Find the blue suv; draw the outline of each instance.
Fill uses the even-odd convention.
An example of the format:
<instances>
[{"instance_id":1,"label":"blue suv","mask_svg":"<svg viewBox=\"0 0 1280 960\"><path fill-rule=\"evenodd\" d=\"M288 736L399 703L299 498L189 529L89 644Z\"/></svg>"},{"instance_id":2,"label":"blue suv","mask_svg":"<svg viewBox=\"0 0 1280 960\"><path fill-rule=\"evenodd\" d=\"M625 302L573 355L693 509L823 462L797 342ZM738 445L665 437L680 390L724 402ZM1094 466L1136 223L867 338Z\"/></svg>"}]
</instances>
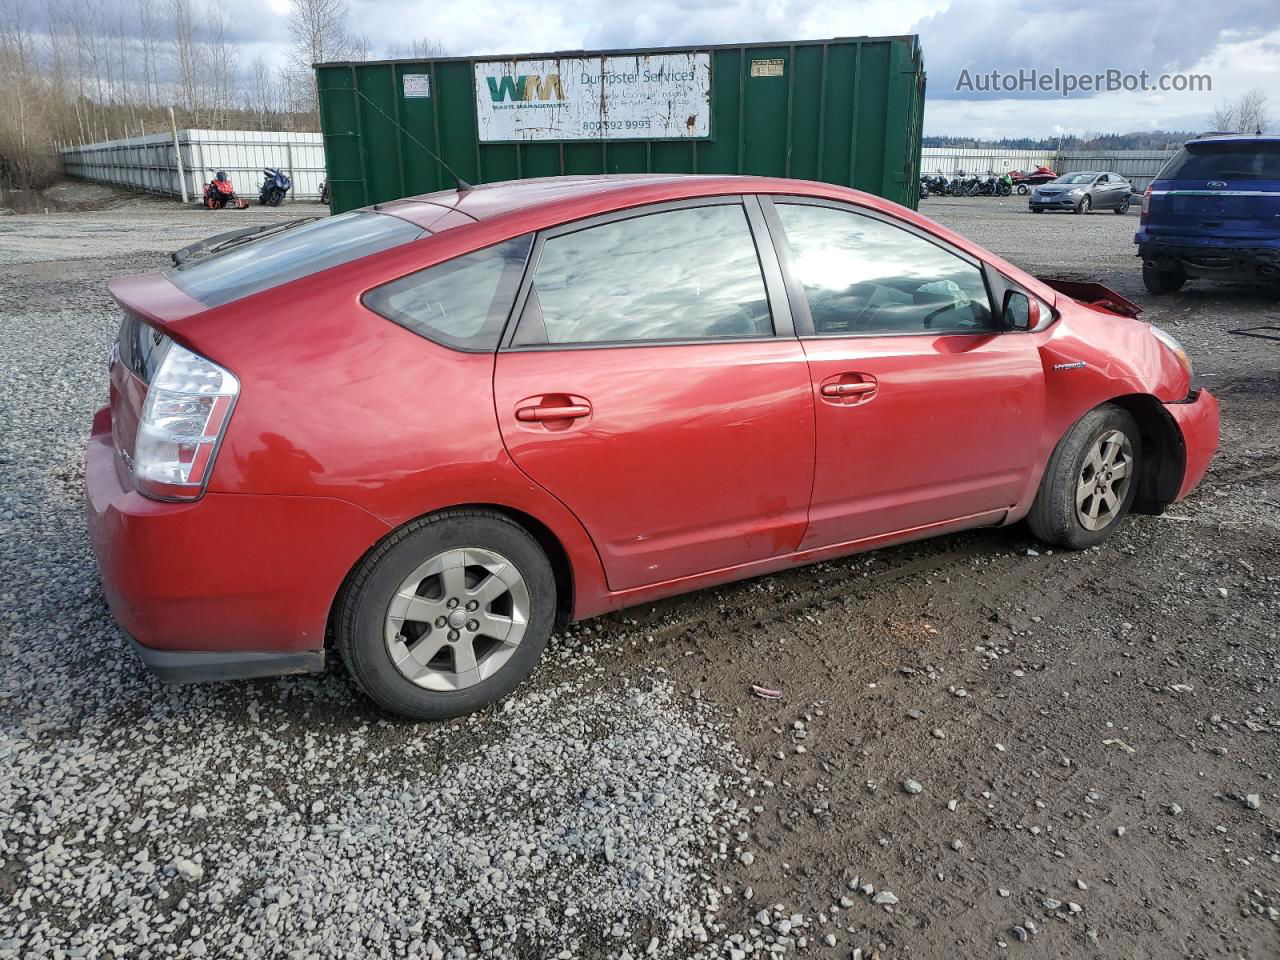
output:
<instances>
[{"instance_id":1,"label":"blue suv","mask_svg":"<svg viewBox=\"0 0 1280 960\"><path fill-rule=\"evenodd\" d=\"M1186 143L1153 180L1143 197L1141 225L1134 239L1143 262L1143 280L1150 293L1168 293L1180 289L1189 277L1280 282L1280 136L1209 136Z\"/></svg>"}]
</instances>

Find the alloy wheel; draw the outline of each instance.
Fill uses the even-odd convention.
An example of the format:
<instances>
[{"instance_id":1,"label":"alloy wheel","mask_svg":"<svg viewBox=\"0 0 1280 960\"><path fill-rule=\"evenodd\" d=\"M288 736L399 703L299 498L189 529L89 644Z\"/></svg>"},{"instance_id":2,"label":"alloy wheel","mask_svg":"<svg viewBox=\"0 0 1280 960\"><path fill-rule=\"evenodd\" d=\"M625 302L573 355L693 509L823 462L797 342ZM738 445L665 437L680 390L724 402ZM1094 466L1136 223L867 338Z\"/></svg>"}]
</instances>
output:
<instances>
[{"instance_id":1,"label":"alloy wheel","mask_svg":"<svg viewBox=\"0 0 1280 960\"><path fill-rule=\"evenodd\" d=\"M424 689L445 691L465 689L493 676L506 664L524 637L530 612L529 587L512 562L494 551L480 548L454 549L435 555L418 566L403 580L389 604L385 624L385 646L393 664L404 678Z\"/></svg>"},{"instance_id":2,"label":"alloy wheel","mask_svg":"<svg viewBox=\"0 0 1280 960\"><path fill-rule=\"evenodd\" d=\"M1113 523L1121 513L1134 474L1133 449L1129 437L1120 430L1111 430L1104 433L1095 441L1086 458L1077 480L1076 497L1077 520L1089 531L1101 530Z\"/></svg>"}]
</instances>

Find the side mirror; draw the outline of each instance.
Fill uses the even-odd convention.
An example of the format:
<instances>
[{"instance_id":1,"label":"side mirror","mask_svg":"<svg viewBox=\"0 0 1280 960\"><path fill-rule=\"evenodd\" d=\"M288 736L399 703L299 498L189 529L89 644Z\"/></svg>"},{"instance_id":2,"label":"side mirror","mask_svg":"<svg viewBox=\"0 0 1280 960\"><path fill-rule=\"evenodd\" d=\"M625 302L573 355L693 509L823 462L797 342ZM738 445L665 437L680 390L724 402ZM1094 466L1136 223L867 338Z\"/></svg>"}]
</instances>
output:
<instances>
[{"instance_id":1,"label":"side mirror","mask_svg":"<svg viewBox=\"0 0 1280 960\"><path fill-rule=\"evenodd\" d=\"M1028 331L1034 329L1040 324L1040 304L1020 291L1014 290L1008 290L1005 295L1002 316L1003 324L1006 329L1018 331Z\"/></svg>"}]
</instances>

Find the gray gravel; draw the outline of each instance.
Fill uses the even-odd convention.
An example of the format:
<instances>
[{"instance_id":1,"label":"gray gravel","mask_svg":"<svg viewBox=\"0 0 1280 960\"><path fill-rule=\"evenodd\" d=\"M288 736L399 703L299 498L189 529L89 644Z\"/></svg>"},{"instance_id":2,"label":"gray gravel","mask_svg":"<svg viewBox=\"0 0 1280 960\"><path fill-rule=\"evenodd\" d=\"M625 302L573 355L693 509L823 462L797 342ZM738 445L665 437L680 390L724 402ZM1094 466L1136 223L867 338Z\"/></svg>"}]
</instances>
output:
<instances>
[{"instance_id":1,"label":"gray gravel","mask_svg":"<svg viewBox=\"0 0 1280 960\"><path fill-rule=\"evenodd\" d=\"M1039 549L1018 529L961 535L779 574L582 624L554 640L548 659L508 706L444 726L391 722L355 693L339 667L313 677L187 688L162 688L131 657L106 613L85 539L79 496L82 445L92 411L106 399L104 361L117 319L101 285L109 276L157 267L169 250L219 229L301 213L299 209L216 215L151 205L135 211L0 219L0 752L0 957L427 957L432 956L747 958L790 956L939 960L960 956L1275 956L1280 930L1280 854L1275 827L1280 524L1274 345L1227 334L1232 328L1277 322L1273 300L1207 289L1149 302L1150 316L1189 344L1201 375L1223 395L1224 445L1203 488L1163 519L1137 518L1105 546L1071 556ZM928 201L924 210L1038 272L1094 276L1139 299L1130 240L1137 216L1036 217L978 201ZM781 699L761 699L750 685L782 689Z\"/></svg>"},{"instance_id":2,"label":"gray gravel","mask_svg":"<svg viewBox=\"0 0 1280 960\"><path fill-rule=\"evenodd\" d=\"M0 264L32 263L0 290L0 348L6 388L0 394L0 766L0 957L262 957L654 955L718 954L716 912L723 892L708 881L714 861L744 852L731 834L745 830L745 768L705 702L680 699L662 678L634 683L595 665L598 643L559 637L531 685L497 711L444 726L389 723L354 692L338 667L321 676L216 686L164 687L142 670L107 615L84 531L80 500L82 451L90 416L106 397L104 359L118 319L100 284L110 274L155 267L161 253L210 231L204 214L143 214L135 224L118 211L108 215L7 217L0 233ZM106 248L110 257L71 260Z\"/></svg>"}]
</instances>

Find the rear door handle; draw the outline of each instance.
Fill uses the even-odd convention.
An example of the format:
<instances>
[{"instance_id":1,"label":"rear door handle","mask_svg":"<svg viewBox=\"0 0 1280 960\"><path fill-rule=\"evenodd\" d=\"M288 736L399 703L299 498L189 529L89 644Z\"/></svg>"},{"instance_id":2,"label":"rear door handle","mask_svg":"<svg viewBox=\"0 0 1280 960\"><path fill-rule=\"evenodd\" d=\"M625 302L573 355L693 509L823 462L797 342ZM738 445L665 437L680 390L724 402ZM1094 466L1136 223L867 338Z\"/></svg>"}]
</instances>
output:
<instances>
[{"instance_id":1,"label":"rear door handle","mask_svg":"<svg viewBox=\"0 0 1280 960\"><path fill-rule=\"evenodd\" d=\"M516 420L523 422L538 422L579 419L590 415L591 409L589 405L581 404L568 404L552 405L534 405L518 407L515 412Z\"/></svg>"},{"instance_id":2,"label":"rear door handle","mask_svg":"<svg viewBox=\"0 0 1280 960\"><path fill-rule=\"evenodd\" d=\"M869 394L875 391L877 384L869 382L855 382L851 383L832 383L824 384L821 389L822 395L836 398Z\"/></svg>"}]
</instances>

